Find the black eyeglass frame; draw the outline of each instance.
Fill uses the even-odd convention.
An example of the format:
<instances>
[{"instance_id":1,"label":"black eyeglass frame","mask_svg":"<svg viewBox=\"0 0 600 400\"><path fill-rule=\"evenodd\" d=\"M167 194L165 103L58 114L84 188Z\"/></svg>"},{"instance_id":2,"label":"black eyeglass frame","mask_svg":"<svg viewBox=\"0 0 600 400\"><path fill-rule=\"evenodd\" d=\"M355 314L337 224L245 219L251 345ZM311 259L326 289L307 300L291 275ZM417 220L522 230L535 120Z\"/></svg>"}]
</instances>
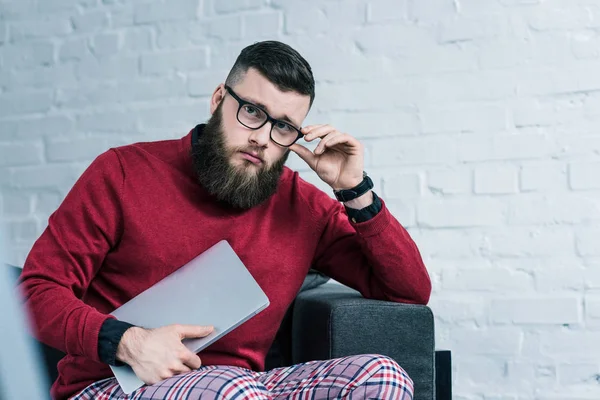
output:
<instances>
[{"instance_id":1,"label":"black eyeglass frame","mask_svg":"<svg viewBox=\"0 0 600 400\"><path fill-rule=\"evenodd\" d=\"M224 85L225 88L230 95L238 102L239 106L236 115L238 122L247 128L252 130L256 130L262 128L267 122L271 122L270 138L273 142L282 147L290 147L300 139L304 134L297 128L288 122L273 118L261 107L253 103L243 99L238 96L228 85ZM246 105L249 105L256 108L261 110L266 116L266 120L258 127L251 127L245 124L240 120L239 115L241 108ZM274 124L279 122L287 125L292 128L297 132L297 136L291 144L287 145L282 144L276 141L273 137L272 133Z\"/></svg>"}]
</instances>

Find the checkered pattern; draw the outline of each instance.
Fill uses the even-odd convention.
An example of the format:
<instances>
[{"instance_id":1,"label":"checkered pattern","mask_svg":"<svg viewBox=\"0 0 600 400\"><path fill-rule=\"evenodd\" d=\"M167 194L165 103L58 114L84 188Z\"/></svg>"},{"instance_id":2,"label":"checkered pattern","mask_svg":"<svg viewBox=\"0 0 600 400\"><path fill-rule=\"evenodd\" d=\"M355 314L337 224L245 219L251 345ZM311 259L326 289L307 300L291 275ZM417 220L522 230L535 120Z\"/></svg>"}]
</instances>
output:
<instances>
[{"instance_id":1,"label":"checkered pattern","mask_svg":"<svg viewBox=\"0 0 600 400\"><path fill-rule=\"evenodd\" d=\"M293 400L316 399L366 399L413 400L413 383L404 370L394 361L388 357L376 355L360 355L325 361L316 361L259 373L244 368L225 366L206 366L186 374L176 376L151 386L145 386L137 390L130 395L125 395L114 378L109 378L92 384L70 400L192 400L196 399L217 400L238 400L289 399Z\"/></svg>"}]
</instances>

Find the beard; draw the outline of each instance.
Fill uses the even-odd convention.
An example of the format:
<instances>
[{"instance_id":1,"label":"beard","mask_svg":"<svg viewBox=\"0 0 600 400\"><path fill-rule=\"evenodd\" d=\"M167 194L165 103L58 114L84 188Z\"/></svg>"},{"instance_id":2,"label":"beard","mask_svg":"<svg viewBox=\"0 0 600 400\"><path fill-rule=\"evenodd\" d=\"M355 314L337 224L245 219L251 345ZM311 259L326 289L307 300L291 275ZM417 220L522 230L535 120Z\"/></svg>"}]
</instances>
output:
<instances>
[{"instance_id":1,"label":"beard","mask_svg":"<svg viewBox=\"0 0 600 400\"><path fill-rule=\"evenodd\" d=\"M244 160L242 165L238 167L231 164L231 157L241 151L258 153L260 158L264 160L264 149L250 146L235 148L228 148L225 143L222 122L222 102L215 111L199 134L197 142L192 144L192 161L199 183L212 195L222 202L239 209L249 209L262 203L275 193L286 161L289 155L289 150L278 160L268 167L264 161L261 166L256 166L249 161Z\"/></svg>"}]
</instances>

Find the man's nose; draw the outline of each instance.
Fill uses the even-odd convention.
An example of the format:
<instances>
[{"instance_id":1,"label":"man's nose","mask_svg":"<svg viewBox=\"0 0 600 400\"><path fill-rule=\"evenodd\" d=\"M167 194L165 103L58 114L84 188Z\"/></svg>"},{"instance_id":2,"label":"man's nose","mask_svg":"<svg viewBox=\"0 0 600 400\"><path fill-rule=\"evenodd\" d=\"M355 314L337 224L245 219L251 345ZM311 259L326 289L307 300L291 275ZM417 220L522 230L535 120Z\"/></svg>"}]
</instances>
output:
<instances>
[{"instance_id":1,"label":"man's nose","mask_svg":"<svg viewBox=\"0 0 600 400\"><path fill-rule=\"evenodd\" d=\"M252 130L248 140L253 144L257 146L263 147L267 147L270 141L270 133L272 125L272 122L266 122L260 129Z\"/></svg>"}]
</instances>

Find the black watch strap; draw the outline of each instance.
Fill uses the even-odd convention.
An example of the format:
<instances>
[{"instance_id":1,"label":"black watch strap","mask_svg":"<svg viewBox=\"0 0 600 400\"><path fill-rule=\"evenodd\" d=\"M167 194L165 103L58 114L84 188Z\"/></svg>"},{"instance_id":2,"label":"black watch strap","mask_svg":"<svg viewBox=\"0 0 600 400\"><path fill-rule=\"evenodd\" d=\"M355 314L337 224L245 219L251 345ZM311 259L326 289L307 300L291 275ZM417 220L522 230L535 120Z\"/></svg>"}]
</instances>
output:
<instances>
[{"instance_id":1,"label":"black watch strap","mask_svg":"<svg viewBox=\"0 0 600 400\"><path fill-rule=\"evenodd\" d=\"M334 193L337 199L342 202L346 202L357 198L361 196L373 188L374 186L373 182L369 176L363 171L363 181L352 189L334 190Z\"/></svg>"}]
</instances>

